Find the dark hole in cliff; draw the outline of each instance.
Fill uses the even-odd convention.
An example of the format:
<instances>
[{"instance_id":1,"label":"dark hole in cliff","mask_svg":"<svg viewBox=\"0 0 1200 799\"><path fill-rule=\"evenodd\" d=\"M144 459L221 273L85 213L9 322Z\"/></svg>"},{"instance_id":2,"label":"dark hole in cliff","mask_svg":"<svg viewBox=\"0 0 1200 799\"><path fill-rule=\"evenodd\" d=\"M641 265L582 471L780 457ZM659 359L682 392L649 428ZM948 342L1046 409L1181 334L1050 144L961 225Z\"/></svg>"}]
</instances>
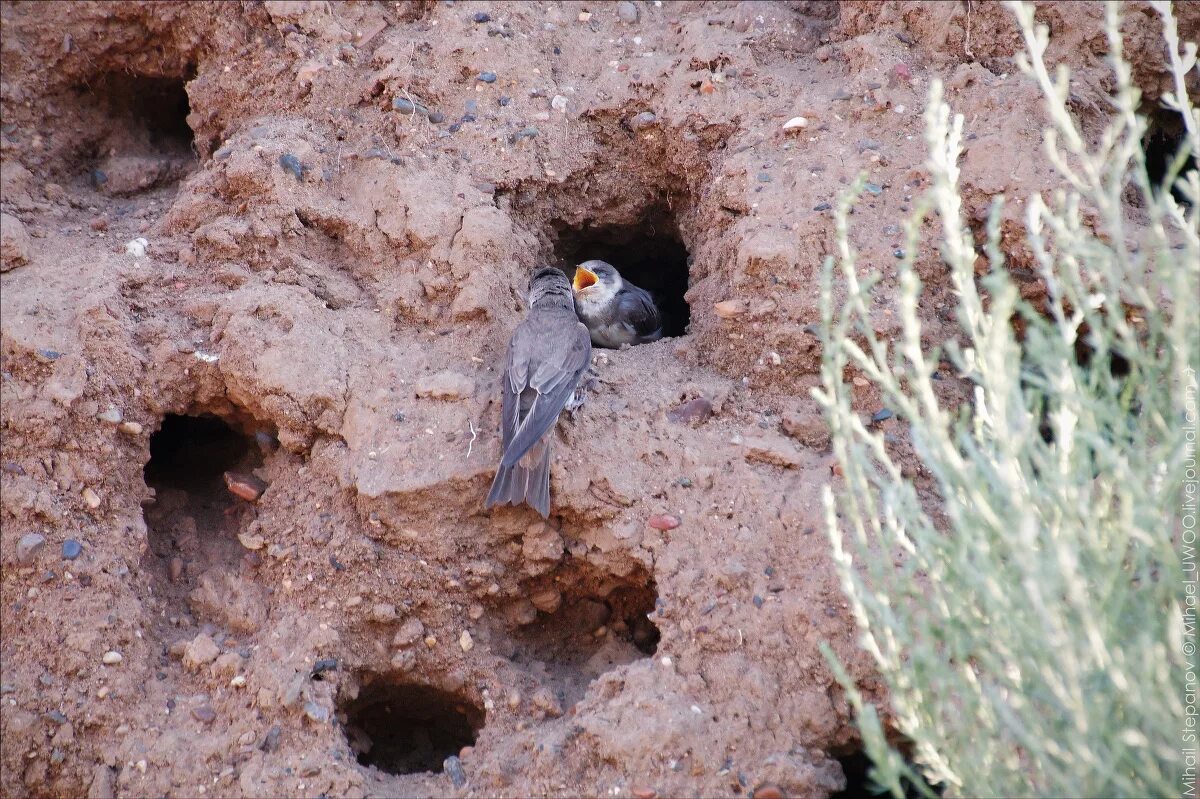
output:
<instances>
[{"instance_id":1,"label":"dark hole in cliff","mask_svg":"<svg viewBox=\"0 0 1200 799\"><path fill-rule=\"evenodd\" d=\"M90 181L98 191L116 196L128 196L176 182L196 166L193 131L188 123L190 108L184 77L156 77L116 72L101 75L78 87L76 95L77 108L69 109L79 122L91 128L83 143L82 156Z\"/></svg>"},{"instance_id":2,"label":"dark hole in cliff","mask_svg":"<svg viewBox=\"0 0 1200 799\"><path fill-rule=\"evenodd\" d=\"M856 750L837 758L846 779L846 788L832 795L829 799L865 799L889 794L874 783L870 776L872 762L863 750ZM905 799L917 799L926 794L906 779L902 778L901 782ZM943 796L943 786L924 783L924 788L937 796Z\"/></svg>"},{"instance_id":3,"label":"dark hole in cliff","mask_svg":"<svg viewBox=\"0 0 1200 799\"><path fill-rule=\"evenodd\" d=\"M348 742L359 763L390 774L406 774L422 772L441 773L446 758L458 754L463 747L472 746L484 721L483 709L460 697L428 686L379 678L362 686L354 699L340 704L339 713Z\"/></svg>"},{"instance_id":4,"label":"dark hole in cliff","mask_svg":"<svg viewBox=\"0 0 1200 799\"><path fill-rule=\"evenodd\" d=\"M569 277L573 276L576 265L588 260L602 260L612 264L626 281L647 290L654 298L662 316L664 337L684 336L690 321L690 310L684 296L689 286L690 257L670 210L666 205L649 210L635 225L586 225L580 228L559 227L556 231L555 255Z\"/></svg>"},{"instance_id":5,"label":"dark hole in cliff","mask_svg":"<svg viewBox=\"0 0 1200 799\"><path fill-rule=\"evenodd\" d=\"M144 469L145 484L154 490L154 497L145 502L143 510L148 532L148 546L141 568L149 574L153 596L163 602L159 621L178 624L180 619L188 619L191 612L189 594L200 576L237 568L246 552L236 537L254 515L253 504L235 496L226 485L226 472L251 482L256 480L251 471L262 463L262 448L256 445L255 437L242 434L216 415L167 415L150 440L150 458ZM263 433L263 441L275 441L271 436Z\"/></svg>"},{"instance_id":6,"label":"dark hole in cliff","mask_svg":"<svg viewBox=\"0 0 1200 799\"><path fill-rule=\"evenodd\" d=\"M564 710L582 699L590 683L604 673L656 653L661 634L654 622L658 601L655 585L645 570L638 568L623 576L608 574L588 563L570 558L561 568L523 587L520 597L507 609L510 632L506 638L492 641L494 650L509 657L514 664L534 674L539 682L551 688Z\"/></svg>"},{"instance_id":7,"label":"dark hole in cliff","mask_svg":"<svg viewBox=\"0 0 1200 799\"><path fill-rule=\"evenodd\" d=\"M1170 168L1185 143L1186 132L1182 116L1177 112L1167 109L1156 109L1147 116L1148 127L1142 142L1145 153L1147 173L1152 186L1158 189L1169 188L1178 203L1188 203L1183 194L1173 185L1165 186ZM1197 168L1196 153L1189 153L1178 175L1182 175Z\"/></svg>"},{"instance_id":8,"label":"dark hole in cliff","mask_svg":"<svg viewBox=\"0 0 1200 799\"><path fill-rule=\"evenodd\" d=\"M225 421L215 416L168 415L150 441L150 459L145 468L146 483L153 487L179 488L188 491L210 491L221 489L223 472L236 468L249 456L254 455L252 440L236 431Z\"/></svg>"}]
</instances>

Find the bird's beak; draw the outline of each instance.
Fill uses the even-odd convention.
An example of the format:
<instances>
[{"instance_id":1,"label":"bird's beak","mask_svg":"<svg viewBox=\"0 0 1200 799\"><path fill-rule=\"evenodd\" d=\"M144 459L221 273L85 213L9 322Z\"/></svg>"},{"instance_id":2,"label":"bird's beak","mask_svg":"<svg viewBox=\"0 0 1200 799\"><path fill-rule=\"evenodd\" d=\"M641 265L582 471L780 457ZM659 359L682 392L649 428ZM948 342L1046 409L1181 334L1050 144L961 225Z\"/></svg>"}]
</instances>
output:
<instances>
[{"instance_id":1,"label":"bird's beak","mask_svg":"<svg viewBox=\"0 0 1200 799\"><path fill-rule=\"evenodd\" d=\"M573 289L577 292L597 284L597 275L583 266L577 266L573 280Z\"/></svg>"}]
</instances>

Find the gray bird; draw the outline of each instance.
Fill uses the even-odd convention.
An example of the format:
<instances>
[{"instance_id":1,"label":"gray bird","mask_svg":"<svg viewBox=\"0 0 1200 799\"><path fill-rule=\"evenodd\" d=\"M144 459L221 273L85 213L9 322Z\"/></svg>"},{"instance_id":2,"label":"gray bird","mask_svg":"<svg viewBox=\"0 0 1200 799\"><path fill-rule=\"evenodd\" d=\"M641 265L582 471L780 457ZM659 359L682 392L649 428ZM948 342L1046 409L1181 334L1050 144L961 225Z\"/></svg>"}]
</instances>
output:
<instances>
[{"instance_id":1,"label":"gray bird","mask_svg":"<svg viewBox=\"0 0 1200 799\"><path fill-rule=\"evenodd\" d=\"M624 280L612 265L600 260L589 260L576 267L573 284L576 310L579 317L588 328L592 343L597 346L616 349L626 344L631 345L651 342L663 337L662 322L658 308L648 292Z\"/></svg>"},{"instance_id":2,"label":"gray bird","mask_svg":"<svg viewBox=\"0 0 1200 799\"><path fill-rule=\"evenodd\" d=\"M529 288L530 313L513 333L509 343L506 369L501 379L502 389L501 429L502 458L484 507L496 505L527 503L546 518L549 512L550 449L554 426L590 363L591 345L587 328L577 318L573 303L571 284L561 270L545 266L531 277Z\"/></svg>"}]
</instances>

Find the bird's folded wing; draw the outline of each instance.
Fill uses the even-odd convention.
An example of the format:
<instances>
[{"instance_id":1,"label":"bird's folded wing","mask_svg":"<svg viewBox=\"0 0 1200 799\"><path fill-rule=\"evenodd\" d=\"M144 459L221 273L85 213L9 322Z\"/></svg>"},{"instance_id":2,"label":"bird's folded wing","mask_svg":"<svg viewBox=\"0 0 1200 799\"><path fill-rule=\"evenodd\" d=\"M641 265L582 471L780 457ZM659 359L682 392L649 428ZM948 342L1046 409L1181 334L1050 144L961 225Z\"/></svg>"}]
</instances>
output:
<instances>
[{"instance_id":1,"label":"bird's folded wing","mask_svg":"<svg viewBox=\"0 0 1200 799\"><path fill-rule=\"evenodd\" d=\"M617 317L629 325L636 334L641 337L652 337L661 332L661 320L659 312L651 296L643 289L633 286L626 286L618 296L618 302Z\"/></svg>"},{"instance_id":2,"label":"bird's folded wing","mask_svg":"<svg viewBox=\"0 0 1200 799\"><path fill-rule=\"evenodd\" d=\"M517 390L517 396L526 387L535 389L536 397L504 451L502 463L508 465L517 462L554 424L590 360L591 349L590 336L585 325L576 322L573 327L558 332L557 338L552 331L533 326L519 328L513 339L511 362L528 376L526 385ZM505 392L516 387L510 383Z\"/></svg>"}]
</instances>

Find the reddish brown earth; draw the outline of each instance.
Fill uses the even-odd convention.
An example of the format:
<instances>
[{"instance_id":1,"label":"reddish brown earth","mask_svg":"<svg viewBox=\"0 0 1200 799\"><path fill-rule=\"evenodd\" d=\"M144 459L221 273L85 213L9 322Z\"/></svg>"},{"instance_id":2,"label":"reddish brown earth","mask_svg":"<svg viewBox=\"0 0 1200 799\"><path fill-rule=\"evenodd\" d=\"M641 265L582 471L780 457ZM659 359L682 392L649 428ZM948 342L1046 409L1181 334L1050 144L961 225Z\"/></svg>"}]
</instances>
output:
<instances>
[{"instance_id":1,"label":"reddish brown earth","mask_svg":"<svg viewBox=\"0 0 1200 799\"><path fill-rule=\"evenodd\" d=\"M2 3L2 235L2 792L4 796L750 795L827 796L843 790L859 744L842 694L817 648L827 641L872 699L883 699L830 565L819 500L831 474L826 430L807 391L819 381L817 269L833 243L831 204L862 169L873 185L853 217L864 268L882 269L877 326L893 330L897 226L925 181L921 115L931 80L942 79L969 135L961 165L968 212L977 223L996 193L1023 194L1053 185L1040 149L1040 100L1012 63L1020 41L1007 11L992 3L598 3L436 2ZM658 288L691 307L686 334L596 358L597 379L581 412L560 424L548 524L526 509L481 510L498 454L496 372L534 265L604 256ZM1042 5L1055 57L1077 69L1071 108L1091 130L1103 119L1107 89L1100 4ZM1125 22L1127 50L1150 103L1167 84L1156 17L1136 4ZM952 334L952 294L934 248L920 255L930 342ZM1014 272L1039 292L1014 241L1023 209L1010 203L1005 226ZM864 416L880 406L860 376L855 389ZM1185 34L1196 39L1197 7L1179 3ZM808 127L784 134L783 122L800 114ZM125 250L139 236L149 245L141 257Z\"/></svg>"}]
</instances>

